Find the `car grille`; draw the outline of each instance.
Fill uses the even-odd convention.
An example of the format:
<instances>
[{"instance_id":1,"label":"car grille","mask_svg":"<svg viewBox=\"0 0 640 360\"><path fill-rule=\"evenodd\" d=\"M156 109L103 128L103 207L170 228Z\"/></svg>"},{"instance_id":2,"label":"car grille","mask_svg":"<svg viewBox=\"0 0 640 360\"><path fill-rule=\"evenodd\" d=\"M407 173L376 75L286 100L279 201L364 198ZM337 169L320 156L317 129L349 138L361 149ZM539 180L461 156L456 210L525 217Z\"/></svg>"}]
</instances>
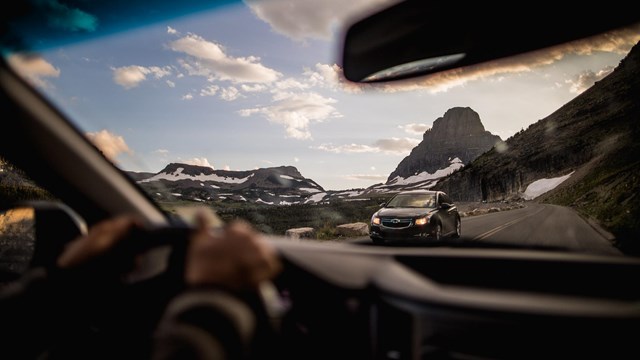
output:
<instances>
[{"instance_id":1,"label":"car grille","mask_svg":"<svg viewBox=\"0 0 640 360\"><path fill-rule=\"evenodd\" d=\"M408 219L388 218L383 218L381 221L382 225L389 228L403 228L408 227L412 225L412 219Z\"/></svg>"}]
</instances>

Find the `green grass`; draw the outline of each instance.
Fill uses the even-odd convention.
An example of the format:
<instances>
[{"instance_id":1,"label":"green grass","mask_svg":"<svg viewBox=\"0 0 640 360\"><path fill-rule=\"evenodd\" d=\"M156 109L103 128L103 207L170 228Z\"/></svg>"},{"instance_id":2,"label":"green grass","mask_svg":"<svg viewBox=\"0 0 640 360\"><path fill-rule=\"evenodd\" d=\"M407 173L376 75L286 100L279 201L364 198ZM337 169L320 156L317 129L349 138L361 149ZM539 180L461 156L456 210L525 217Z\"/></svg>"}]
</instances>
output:
<instances>
[{"instance_id":1,"label":"green grass","mask_svg":"<svg viewBox=\"0 0 640 360\"><path fill-rule=\"evenodd\" d=\"M201 204L212 207L221 218L227 222L236 219L241 219L249 222L258 230L267 234L283 235L287 229L302 227L311 227L317 230L317 239L329 239L335 237L335 226L347 223L362 222L368 223L372 214L379 209L379 203L383 200L380 198L359 201L335 201L329 204L297 204L285 206L279 206L252 204L228 201L222 201L206 203L197 203L182 201L160 203L161 207L170 213L176 214L176 206L191 206Z\"/></svg>"}]
</instances>

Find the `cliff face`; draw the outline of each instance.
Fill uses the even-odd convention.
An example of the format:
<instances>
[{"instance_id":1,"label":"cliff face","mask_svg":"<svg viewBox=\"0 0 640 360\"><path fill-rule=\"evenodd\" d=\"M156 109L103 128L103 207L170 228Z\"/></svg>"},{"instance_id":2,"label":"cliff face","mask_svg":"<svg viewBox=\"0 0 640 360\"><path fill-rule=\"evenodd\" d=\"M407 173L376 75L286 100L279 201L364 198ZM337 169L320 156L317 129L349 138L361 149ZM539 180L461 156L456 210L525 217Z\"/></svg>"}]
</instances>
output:
<instances>
[{"instance_id":1,"label":"cliff face","mask_svg":"<svg viewBox=\"0 0 640 360\"><path fill-rule=\"evenodd\" d=\"M448 110L443 116L435 120L432 127L424 133L422 142L411 151L410 155L404 158L388 178L387 183L397 177L406 178L424 172L433 173L450 165L450 159L459 158L464 165L475 159L480 155L490 149L501 140L500 137L485 130L478 114L470 108L457 107Z\"/></svg>"},{"instance_id":2,"label":"cliff face","mask_svg":"<svg viewBox=\"0 0 640 360\"><path fill-rule=\"evenodd\" d=\"M502 152L493 149L478 158L463 169L438 183L434 188L446 191L457 201L497 200L515 198L520 198L529 185L536 180L554 178L571 174L567 180L536 199L538 201L570 206L589 218L595 219L616 236L619 246L626 251L640 254L640 242L636 242L640 234L640 203L637 199L640 191L640 45L637 44L613 72L555 112L507 140Z\"/></svg>"}]
</instances>

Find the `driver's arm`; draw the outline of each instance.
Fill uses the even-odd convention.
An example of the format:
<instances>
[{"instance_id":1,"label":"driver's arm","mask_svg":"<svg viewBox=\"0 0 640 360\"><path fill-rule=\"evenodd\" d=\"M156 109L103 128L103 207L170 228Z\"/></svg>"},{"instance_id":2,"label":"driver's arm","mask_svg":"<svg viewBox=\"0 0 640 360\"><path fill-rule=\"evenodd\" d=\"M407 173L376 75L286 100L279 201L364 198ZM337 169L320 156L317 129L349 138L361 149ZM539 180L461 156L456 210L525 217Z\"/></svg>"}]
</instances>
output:
<instances>
[{"instance_id":1,"label":"driver's arm","mask_svg":"<svg viewBox=\"0 0 640 360\"><path fill-rule=\"evenodd\" d=\"M186 290L170 302L155 332L153 355L153 360L214 359L242 359L250 357L252 352L259 351L256 339L259 333L264 334L266 320L255 296L261 283L272 279L281 269L280 263L272 246L247 223L239 221L232 223L221 229L213 230L207 227L204 217L200 217L197 231L192 238L187 254L185 269L185 278Z\"/></svg>"}]
</instances>

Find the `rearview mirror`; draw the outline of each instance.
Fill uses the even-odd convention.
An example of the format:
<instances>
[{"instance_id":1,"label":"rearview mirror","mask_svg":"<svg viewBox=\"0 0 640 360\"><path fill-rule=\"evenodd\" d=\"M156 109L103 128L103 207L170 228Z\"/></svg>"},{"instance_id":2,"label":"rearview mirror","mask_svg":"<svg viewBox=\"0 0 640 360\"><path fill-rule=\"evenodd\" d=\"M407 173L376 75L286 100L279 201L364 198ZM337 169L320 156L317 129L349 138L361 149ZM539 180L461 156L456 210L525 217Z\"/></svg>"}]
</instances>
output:
<instances>
[{"instance_id":1,"label":"rearview mirror","mask_svg":"<svg viewBox=\"0 0 640 360\"><path fill-rule=\"evenodd\" d=\"M383 10L357 22L350 27L345 35L342 62L345 78L357 82L376 82L400 79L438 72L544 48L627 26L640 21L640 13L631 8L631 4L621 1L608 2L606 6L595 8L581 5L561 7L555 2L545 1L528 3L526 8L495 3L479 2L463 3L447 1L407 0Z\"/></svg>"}]
</instances>

